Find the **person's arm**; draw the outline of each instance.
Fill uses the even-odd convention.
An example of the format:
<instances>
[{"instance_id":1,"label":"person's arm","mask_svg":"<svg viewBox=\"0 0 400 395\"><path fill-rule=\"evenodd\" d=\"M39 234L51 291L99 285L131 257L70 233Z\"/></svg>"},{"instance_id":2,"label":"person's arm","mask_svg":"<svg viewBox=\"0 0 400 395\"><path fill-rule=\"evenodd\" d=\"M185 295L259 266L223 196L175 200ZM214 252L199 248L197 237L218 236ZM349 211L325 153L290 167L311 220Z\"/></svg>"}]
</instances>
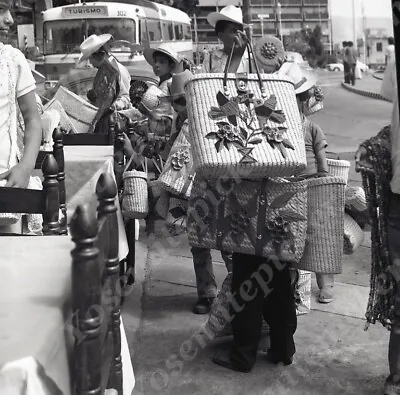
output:
<instances>
[{"instance_id":1,"label":"person's arm","mask_svg":"<svg viewBox=\"0 0 400 395\"><path fill-rule=\"evenodd\" d=\"M326 175L329 174L328 166L327 161L326 155L327 141L325 136L321 129L318 125L313 125L312 136L313 134L313 144L314 152L316 160L318 173L322 175Z\"/></svg>"},{"instance_id":2,"label":"person's arm","mask_svg":"<svg viewBox=\"0 0 400 395\"><path fill-rule=\"evenodd\" d=\"M34 169L42 138L42 132L40 116L38 111L35 93L35 81L27 61L23 54L19 50L15 50L15 58L18 68L18 75L16 83L16 95L21 113L24 120L25 127L24 136L24 152L22 157L17 165L13 167L5 173L0 174L0 180L7 180L6 187L17 187L24 188L28 186L30 176Z\"/></svg>"}]
</instances>

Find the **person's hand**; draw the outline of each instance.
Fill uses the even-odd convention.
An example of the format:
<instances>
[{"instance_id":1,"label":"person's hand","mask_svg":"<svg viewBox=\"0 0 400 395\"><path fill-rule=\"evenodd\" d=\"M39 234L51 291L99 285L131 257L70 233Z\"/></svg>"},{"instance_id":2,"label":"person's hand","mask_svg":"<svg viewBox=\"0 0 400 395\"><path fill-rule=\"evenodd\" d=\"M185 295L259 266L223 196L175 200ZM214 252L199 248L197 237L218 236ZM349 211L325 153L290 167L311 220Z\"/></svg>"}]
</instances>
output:
<instances>
[{"instance_id":1,"label":"person's hand","mask_svg":"<svg viewBox=\"0 0 400 395\"><path fill-rule=\"evenodd\" d=\"M246 33L242 31L238 30L235 35L234 39L235 49L234 47L235 52L242 53L244 52L246 48L249 41Z\"/></svg>"},{"instance_id":2,"label":"person's hand","mask_svg":"<svg viewBox=\"0 0 400 395\"><path fill-rule=\"evenodd\" d=\"M372 171L372 165L368 158L367 150L363 147L359 147L355 155L355 159L356 163L355 164L356 172L360 172L364 170L371 171Z\"/></svg>"},{"instance_id":3,"label":"person's hand","mask_svg":"<svg viewBox=\"0 0 400 395\"><path fill-rule=\"evenodd\" d=\"M28 185L30 176L33 169L28 168L21 163L19 163L6 172L0 174L0 181L6 180L5 188L6 187L26 188Z\"/></svg>"},{"instance_id":4,"label":"person's hand","mask_svg":"<svg viewBox=\"0 0 400 395\"><path fill-rule=\"evenodd\" d=\"M131 157L133 155L134 151L130 139L126 133L123 133L124 142L123 143L123 149L124 153L127 157Z\"/></svg>"}]
</instances>

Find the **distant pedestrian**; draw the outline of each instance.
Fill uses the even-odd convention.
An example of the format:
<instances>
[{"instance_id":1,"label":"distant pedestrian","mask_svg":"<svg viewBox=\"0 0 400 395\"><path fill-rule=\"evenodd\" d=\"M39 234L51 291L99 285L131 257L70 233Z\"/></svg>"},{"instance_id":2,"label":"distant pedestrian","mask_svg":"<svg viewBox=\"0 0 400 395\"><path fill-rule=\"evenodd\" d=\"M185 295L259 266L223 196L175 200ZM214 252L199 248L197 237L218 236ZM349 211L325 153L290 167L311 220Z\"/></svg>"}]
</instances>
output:
<instances>
[{"instance_id":1,"label":"distant pedestrian","mask_svg":"<svg viewBox=\"0 0 400 395\"><path fill-rule=\"evenodd\" d=\"M345 51L345 61L347 62L349 69L349 77L350 81L353 86L355 85L355 74L357 62L358 54L357 50L354 46L354 42L350 41Z\"/></svg>"},{"instance_id":2,"label":"distant pedestrian","mask_svg":"<svg viewBox=\"0 0 400 395\"><path fill-rule=\"evenodd\" d=\"M343 41L342 44L343 49L342 50L342 55L344 70L344 82L346 83L350 83L349 74L349 66L346 60L346 51L348 47L348 43L347 41Z\"/></svg>"},{"instance_id":3,"label":"distant pedestrian","mask_svg":"<svg viewBox=\"0 0 400 395\"><path fill-rule=\"evenodd\" d=\"M389 37L388 40L388 45L385 51L385 66L386 64L386 67L390 60L394 58L395 54L394 38L393 37Z\"/></svg>"}]
</instances>

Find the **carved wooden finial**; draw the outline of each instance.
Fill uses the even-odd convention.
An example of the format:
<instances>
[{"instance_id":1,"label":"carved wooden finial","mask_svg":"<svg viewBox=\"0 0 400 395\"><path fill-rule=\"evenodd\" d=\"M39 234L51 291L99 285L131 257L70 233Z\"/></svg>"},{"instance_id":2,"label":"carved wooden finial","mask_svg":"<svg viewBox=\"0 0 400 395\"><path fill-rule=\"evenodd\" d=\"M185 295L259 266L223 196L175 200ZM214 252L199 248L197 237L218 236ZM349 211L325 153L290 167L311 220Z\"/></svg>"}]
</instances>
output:
<instances>
[{"instance_id":1,"label":"carved wooden finial","mask_svg":"<svg viewBox=\"0 0 400 395\"><path fill-rule=\"evenodd\" d=\"M63 139L64 134L63 133L59 127L56 127L53 132L52 137L54 142L61 143L62 145Z\"/></svg>"},{"instance_id":2,"label":"carved wooden finial","mask_svg":"<svg viewBox=\"0 0 400 395\"><path fill-rule=\"evenodd\" d=\"M42 170L44 175L47 176L53 176L57 177L58 171L58 165L56 160L52 154L48 154L45 158L42 164Z\"/></svg>"},{"instance_id":3,"label":"carved wooden finial","mask_svg":"<svg viewBox=\"0 0 400 395\"><path fill-rule=\"evenodd\" d=\"M115 183L114 179L112 175L108 173L102 173L99 178L96 187L96 194L99 200L104 200L113 199L116 197L117 193L117 187Z\"/></svg>"},{"instance_id":4,"label":"carved wooden finial","mask_svg":"<svg viewBox=\"0 0 400 395\"><path fill-rule=\"evenodd\" d=\"M83 205L79 205L76 209L72 217L70 227L70 232L72 236L72 240L76 241L88 239L92 239L96 237L98 232L98 224L96 216L94 210L91 209L89 203Z\"/></svg>"}]
</instances>

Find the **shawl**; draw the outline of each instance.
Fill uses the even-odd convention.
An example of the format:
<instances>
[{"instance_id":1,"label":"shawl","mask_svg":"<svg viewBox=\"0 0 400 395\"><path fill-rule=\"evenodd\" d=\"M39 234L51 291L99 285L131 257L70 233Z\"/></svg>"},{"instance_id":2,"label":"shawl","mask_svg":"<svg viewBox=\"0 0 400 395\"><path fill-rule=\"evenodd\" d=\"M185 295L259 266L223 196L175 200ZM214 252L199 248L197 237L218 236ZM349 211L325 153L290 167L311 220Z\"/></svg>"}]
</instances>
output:
<instances>
[{"instance_id":1,"label":"shawl","mask_svg":"<svg viewBox=\"0 0 400 395\"><path fill-rule=\"evenodd\" d=\"M366 150L369 160L372 166L372 171L361 171L362 179L368 205L368 208L371 220L371 266L370 291L366 314L367 323L365 329L368 329L370 324L375 324L378 320L386 329L391 329L391 323L394 317L395 279L392 274L392 264L389 253L387 231L387 218L391 191L390 188L390 181L392 177L390 126L386 126L374 137L361 144Z\"/></svg>"}]
</instances>

